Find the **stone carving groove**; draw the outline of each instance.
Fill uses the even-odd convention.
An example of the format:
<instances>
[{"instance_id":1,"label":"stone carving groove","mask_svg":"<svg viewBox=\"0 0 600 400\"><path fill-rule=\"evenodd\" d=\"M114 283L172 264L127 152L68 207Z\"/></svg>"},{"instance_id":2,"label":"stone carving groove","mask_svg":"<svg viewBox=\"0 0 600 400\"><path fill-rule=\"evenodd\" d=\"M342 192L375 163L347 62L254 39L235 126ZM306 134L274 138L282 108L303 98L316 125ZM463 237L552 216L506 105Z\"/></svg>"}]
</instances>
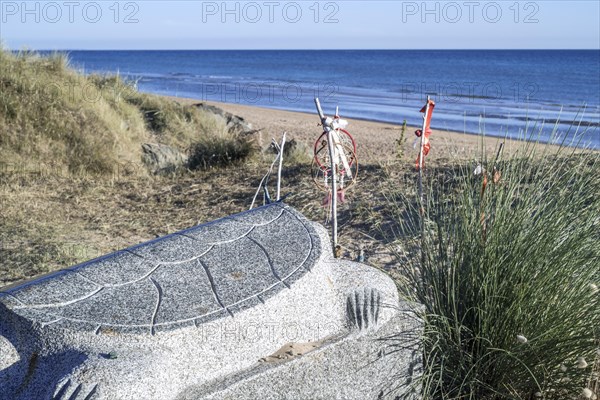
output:
<instances>
[{"instance_id":1,"label":"stone carving groove","mask_svg":"<svg viewBox=\"0 0 600 400\"><path fill-rule=\"evenodd\" d=\"M361 331L375 327L377 324L381 307L381 294L377 289L367 287L355 290L347 295L347 315L349 323L352 327Z\"/></svg>"},{"instance_id":2,"label":"stone carving groove","mask_svg":"<svg viewBox=\"0 0 600 400\"><path fill-rule=\"evenodd\" d=\"M52 400L92 400L97 390L98 386L97 384L93 385L89 391L85 392L82 384L78 384L74 386L73 382L69 379L61 385L60 384L57 392L52 398ZM73 389L73 390L69 396L69 389Z\"/></svg>"}]
</instances>

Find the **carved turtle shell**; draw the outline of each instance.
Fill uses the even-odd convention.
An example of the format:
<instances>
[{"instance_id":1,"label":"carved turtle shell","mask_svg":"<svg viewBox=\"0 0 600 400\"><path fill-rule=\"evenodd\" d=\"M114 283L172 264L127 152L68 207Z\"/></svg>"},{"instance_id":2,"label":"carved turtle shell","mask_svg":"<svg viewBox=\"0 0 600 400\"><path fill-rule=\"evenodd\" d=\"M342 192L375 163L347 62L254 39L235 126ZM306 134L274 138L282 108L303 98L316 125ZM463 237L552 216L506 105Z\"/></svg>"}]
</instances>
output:
<instances>
[{"instance_id":1,"label":"carved turtle shell","mask_svg":"<svg viewBox=\"0 0 600 400\"><path fill-rule=\"evenodd\" d=\"M22 317L44 325L56 325L67 329L90 330L98 334L112 332L154 334L158 331L196 325L220 318L232 316L244 309L260 303L292 284L310 270L320 257L321 247L319 237L312 224L298 212L283 203L276 203L192 228L98 258L38 279L15 286L0 292L0 303Z\"/></svg>"}]
</instances>

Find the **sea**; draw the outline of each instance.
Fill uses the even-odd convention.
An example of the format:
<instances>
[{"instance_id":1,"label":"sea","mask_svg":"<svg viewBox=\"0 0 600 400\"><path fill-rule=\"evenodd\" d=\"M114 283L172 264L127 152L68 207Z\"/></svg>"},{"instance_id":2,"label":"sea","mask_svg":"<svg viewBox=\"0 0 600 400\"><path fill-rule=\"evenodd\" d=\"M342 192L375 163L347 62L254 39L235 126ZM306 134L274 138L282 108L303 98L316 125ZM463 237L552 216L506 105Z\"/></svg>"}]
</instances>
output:
<instances>
[{"instance_id":1,"label":"sea","mask_svg":"<svg viewBox=\"0 0 600 400\"><path fill-rule=\"evenodd\" d=\"M250 105L285 110L315 112L314 98L318 96L326 114L332 115L339 106L339 116L417 126L422 123L421 109L429 95L436 104L432 120L432 128L475 134L547 141L559 141L574 146L600 149L600 50L304 50L142 51L74 51L68 51L72 66L85 73L116 74L132 82L143 92L212 101Z\"/></svg>"}]
</instances>

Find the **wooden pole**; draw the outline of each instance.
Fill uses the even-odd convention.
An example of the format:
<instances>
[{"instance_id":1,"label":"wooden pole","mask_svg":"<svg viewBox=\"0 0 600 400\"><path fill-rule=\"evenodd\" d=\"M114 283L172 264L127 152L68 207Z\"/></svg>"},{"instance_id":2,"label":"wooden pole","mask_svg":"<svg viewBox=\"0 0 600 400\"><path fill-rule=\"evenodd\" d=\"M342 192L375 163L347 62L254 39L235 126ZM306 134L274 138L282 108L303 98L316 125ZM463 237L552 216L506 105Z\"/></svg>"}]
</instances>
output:
<instances>
[{"instance_id":1,"label":"wooden pole","mask_svg":"<svg viewBox=\"0 0 600 400\"><path fill-rule=\"evenodd\" d=\"M423 117L423 121L421 133L420 149L419 158L419 165L418 184L419 194L421 206L421 211L424 215L424 208L423 204L424 200L423 187L423 164L424 156L423 152L424 148L424 143L426 127L428 112L429 114L430 100L430 96L427 96L427 102L425 108L425 112Z\"/></svg>"},{"instance_id":2,"label":"wooden pole","mask_svg":"<svg viewBox=\"0 0 600 400\"><path fill-rule=\"evenodd\" d=\"M278 201L280 200L281 184L281 180L282 168L284 153L284 148L286 140L286 131L285 133L284 131L282 140L279 151L279 164L278 168L277 185L276 200Z\"/></svg>"},{"instance_id":3,"label":"wooden pole","mask_svg":"<svg viewBox=\"0 0 600 400\"><path fill-rule=\"evenodd\" d=\"M337 163L336 150L333 141L333 136L331 128L326 123L326 119L322 109L318 98L314 98L315 104L324 129L327 134L329 156L330 160L332 177L331 186L331 204L332 226L332 238L334 254L335 256L338 242L337 227L337 178L336 174L337 168Z\"/></svg>"},{"instance_id":4,"label":"wooden pole","mask_svg":"<svg viewBox=\"0 0 600 400\"><path fill-rule=\"evenodd\" d=\"M327 134L328 136L328 145L330 158L331 162L332 176L332 187L331 202L332 224L332 236L334 250L337 246L338 239L337 234L337 172L337 161L335 155L335 147L333 143L333 137L332 132L330 129Z\"/></svg>"}]
</instances>

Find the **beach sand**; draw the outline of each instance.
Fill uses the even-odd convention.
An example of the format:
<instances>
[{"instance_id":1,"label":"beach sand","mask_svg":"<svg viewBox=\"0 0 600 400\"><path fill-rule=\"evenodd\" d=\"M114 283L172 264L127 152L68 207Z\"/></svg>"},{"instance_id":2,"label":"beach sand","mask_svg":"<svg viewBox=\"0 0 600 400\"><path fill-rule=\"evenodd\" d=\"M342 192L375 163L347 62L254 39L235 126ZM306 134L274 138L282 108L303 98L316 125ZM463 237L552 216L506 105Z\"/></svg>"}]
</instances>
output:
<instances>
[{"instance_id":1,"label":"beach sand","mask_svg":"<svg viewBox=\"0 0 600 400\"><path fill-rule=\"evenodd\" d=\"M266 147L274 137L279 142L283 132L287 132L288 140L294 139L312 149L314 142L322 132L317 113L305 113L271 109L244 105L171 97L184 104L203 103L213 105L233 114L240 116L252 124L254 129L260 129L261 144ZM349 123L346 129L354 138L357 144L357 154L360 164L374 164L389 162L397 159L398 151L397 142L401 135L401 125L347 118L342 113L341 118L346 119ZM476 159L481 153L482 140L480 135L469 134L433 129L430 137L431 143L431 150L425 161L430 162L448 162L454 160L456 156L461 159ZM407 163L418 156L418 145L417 138L414 133L421 121L408 121L403 145L404 153ZM485 140L487 152L493 153L502 139L494 137L489 137ZM328 113L330 107L326 107L324 111ZM432 118L435 122L435 110Z\"/></svg>"}]
</instances>

